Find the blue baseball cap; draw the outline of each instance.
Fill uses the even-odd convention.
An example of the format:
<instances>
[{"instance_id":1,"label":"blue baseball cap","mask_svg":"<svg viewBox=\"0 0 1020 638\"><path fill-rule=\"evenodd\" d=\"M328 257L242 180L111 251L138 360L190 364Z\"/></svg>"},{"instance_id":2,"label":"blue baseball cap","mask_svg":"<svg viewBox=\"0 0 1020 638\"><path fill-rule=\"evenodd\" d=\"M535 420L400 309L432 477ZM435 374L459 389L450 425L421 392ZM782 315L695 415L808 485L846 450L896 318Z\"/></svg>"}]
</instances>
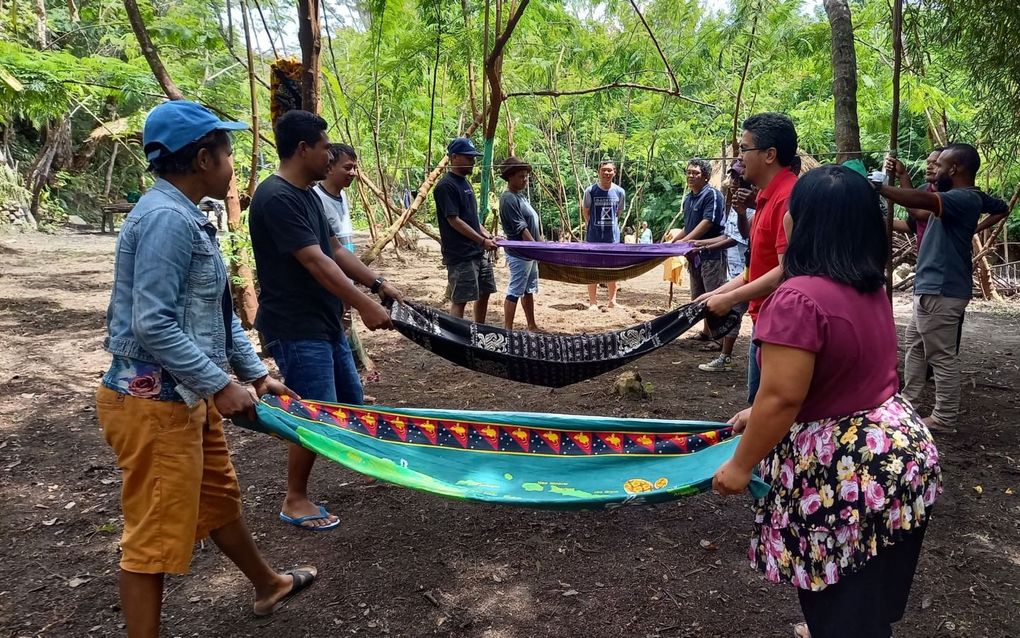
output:
<instances>
[{"instance_id":1,"label":"blue baseball cap","mask_svg":"<svg viewBox=\"0 0 1020 638\"><path fill-rule=\"evenodd\" d=\"M218 130L234 131L249 129L248 124L240 122L224 122L206 108L194 102L182 100L171 100L156 106L147 116L143 131L143 146L147 159L151 161L163 154L173 153L213 131Z\"/></svg>"},{"instance_id":2,"label":"blue baseball cap","mask_svg":"<svg viewBox=\"0 0 1020 638\"><path fill-rule=\"evenodd\" d=\"M483 154L478 151L470 139L465 137L457 137L447 146L447 151L449 155L458 154L456 155L476 156L480 156Z\"/></svg>"}]
</instances>

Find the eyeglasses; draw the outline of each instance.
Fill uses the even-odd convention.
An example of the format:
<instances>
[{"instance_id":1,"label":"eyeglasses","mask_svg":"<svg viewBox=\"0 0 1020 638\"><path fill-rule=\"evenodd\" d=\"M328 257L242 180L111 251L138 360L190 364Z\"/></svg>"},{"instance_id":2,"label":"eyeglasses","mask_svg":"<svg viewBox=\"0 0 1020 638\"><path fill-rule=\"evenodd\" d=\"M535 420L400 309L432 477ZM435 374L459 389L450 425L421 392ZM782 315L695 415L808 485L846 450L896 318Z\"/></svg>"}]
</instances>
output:
<instances>
[{"instance_id":1,"label":"eyeglasses","mask_svg":"<svg viewBox=\"0 0 1020 638\"><path fill-rule=\"evenodd\" d=\"M763 151L768 150L767 148L755 147L748 147L740 146L738 150L742 153L745 153L753 151Z\"/></svg>"}]
</instances>

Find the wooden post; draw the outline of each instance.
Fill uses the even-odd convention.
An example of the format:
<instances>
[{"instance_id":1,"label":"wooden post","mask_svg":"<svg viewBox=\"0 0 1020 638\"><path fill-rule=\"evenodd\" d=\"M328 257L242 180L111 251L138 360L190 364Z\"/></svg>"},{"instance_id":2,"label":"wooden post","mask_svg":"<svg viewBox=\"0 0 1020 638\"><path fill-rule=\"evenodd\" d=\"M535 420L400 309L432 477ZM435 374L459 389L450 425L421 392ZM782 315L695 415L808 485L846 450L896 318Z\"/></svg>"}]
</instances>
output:
<instances>
[{"instance_id":1,"label":"wooden post","mask_svg":"<svg viewBox=\"0 0 1020 638\"><path fill-rule=\"evenodd\" d=\"M249 85L251 114L252 140L251 166L248 184L245 191L249 201L253 196L258 183L259 133L259 123L257 94L251 38L250 17L250 8L246 0L242 0L240 4L245 38Z\"/></svg>"},{"instance_id":2,"label":"wooden post","mask_svg":"<svg viewBox=\"0 0 1020 638\"><path fill-rule=\"evenodd\" d=\"M902 0L893 0L892 26L893 36L893 91L892 114L890 134L890 155L896 157L898 149L898 121L900 109L900 80L902 60ZM887 209L887 238L889 250L887 269L887 292L890 303L892 302L893 286L893 266L892 259L894 204L887 197L886 201ZM891 182L891 175L887 177Z\"/></svg>"},{"instance_id":3,"label":"wooden post","mask_svg":"<svg viewBox=\"0 0 1020 638\"><path fill-rule=\"evenodd\" d=\"M321 34L319 14L320 7L319 0L298 0L298 23L299 28L298 37L302 53L302 109L314 113L319 113L320 79L320 68Z\"/></svg>"},{"instance_id":4,"label":"wooden post","mask_svg":"<svg viewBox=\"0 0 1020 638\"><path fill-rule=\"evenodd\" d=\"M108 203L112 182L112 177L117 156L120 144L118 140L114 140L114 144L112 148L109 164L106 173L104 183L104 202Z\"/></svg>"}]
</instances>

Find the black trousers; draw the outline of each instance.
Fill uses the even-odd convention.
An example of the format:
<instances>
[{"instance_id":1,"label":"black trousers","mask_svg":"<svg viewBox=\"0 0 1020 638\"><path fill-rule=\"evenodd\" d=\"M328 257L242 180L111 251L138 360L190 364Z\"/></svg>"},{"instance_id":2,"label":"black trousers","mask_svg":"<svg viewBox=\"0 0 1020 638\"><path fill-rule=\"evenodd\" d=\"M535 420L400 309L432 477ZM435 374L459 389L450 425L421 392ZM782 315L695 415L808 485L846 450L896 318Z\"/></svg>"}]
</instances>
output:
<instances>
[{"instance_id":1,"label":"black trousers","mask_svg":"<svg viewBox=\"0 0 1020 638\"><path fill-rule=\"evenodd\" d=\"M842 577L837 583L817 592L798 589L800 604L812 638L891 638L892 625L903 617L920 553L926 525L890 547L884 548L859 571Z\"/></svg>"}]
</instances>

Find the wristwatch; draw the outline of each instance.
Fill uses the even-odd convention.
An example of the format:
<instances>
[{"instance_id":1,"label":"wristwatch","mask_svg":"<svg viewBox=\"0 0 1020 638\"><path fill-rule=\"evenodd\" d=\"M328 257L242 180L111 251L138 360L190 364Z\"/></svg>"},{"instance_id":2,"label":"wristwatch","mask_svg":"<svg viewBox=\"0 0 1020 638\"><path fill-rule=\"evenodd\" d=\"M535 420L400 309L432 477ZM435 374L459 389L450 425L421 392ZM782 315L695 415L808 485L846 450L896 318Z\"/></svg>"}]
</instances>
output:
<instances>
[{"instance_id":1,"label":"wristwatch","mask_svg":"<svg viewBox=\"0 0 1020 638\"><path fill-rule=\"evenodd\" d=\"M373 294L378 294L381 287L386 280L381 276L376 278L372 284L370 289Z\"/></svg>"}]
</instances>

